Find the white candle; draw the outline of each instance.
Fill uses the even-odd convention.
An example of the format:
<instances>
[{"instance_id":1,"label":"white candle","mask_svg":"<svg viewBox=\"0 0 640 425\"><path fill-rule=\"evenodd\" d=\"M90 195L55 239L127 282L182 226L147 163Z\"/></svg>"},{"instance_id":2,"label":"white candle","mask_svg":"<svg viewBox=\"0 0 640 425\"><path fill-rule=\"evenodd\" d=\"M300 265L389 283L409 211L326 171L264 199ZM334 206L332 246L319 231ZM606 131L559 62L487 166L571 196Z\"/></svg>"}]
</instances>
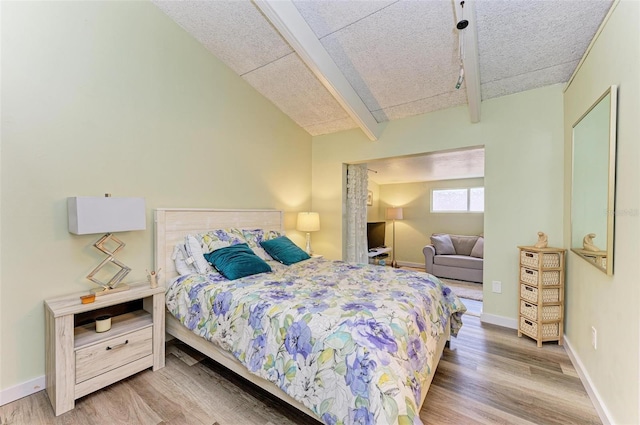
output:
<instances>
[{"instance_id":1,"label":"white candle","mask_svg":"<svg viewBox=\"0 0 640 425\"><path fill-rule=\"evenodd\" d=\"M104 316L100 316L96 318L96 332L100 333L103 332L110 330L111 326L111 316L106 315Z\"/></svg>"}]
</instances>

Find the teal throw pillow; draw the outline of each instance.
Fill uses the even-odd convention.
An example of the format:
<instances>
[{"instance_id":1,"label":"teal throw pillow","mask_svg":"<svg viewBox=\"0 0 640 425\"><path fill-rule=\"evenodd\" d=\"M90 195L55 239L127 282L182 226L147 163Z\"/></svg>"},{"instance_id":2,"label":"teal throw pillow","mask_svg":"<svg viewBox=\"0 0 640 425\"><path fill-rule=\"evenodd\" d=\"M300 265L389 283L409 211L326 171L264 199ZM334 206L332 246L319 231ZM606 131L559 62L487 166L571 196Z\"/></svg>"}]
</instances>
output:
<instances>
[{"instance_id":1,"label":"teal throw pillow","mask_svg":"<svg viewBox=\"0 0 640 425\"><path fill-rule=\"evenodd\" d=\"M223 276L230 280L234 280L243 277L266 272L272 272L271 267L263 260L256 255L246 243L243 243L222 248L204 255L208 262L212 264Z\"/></svg>"},{"instance_id":2,"label":"teal throw pillow","mask_svg":"<svg viewBox=\"0 0 640 425\"><path fill-rule=\"evenodd\" d=\"M286 265L290 265L311 258L308 254L293 243L290 239L285 236L281 236L270 240L263 241L260 243L267 253L276 260Z\"/></svg>"}]
</instances>

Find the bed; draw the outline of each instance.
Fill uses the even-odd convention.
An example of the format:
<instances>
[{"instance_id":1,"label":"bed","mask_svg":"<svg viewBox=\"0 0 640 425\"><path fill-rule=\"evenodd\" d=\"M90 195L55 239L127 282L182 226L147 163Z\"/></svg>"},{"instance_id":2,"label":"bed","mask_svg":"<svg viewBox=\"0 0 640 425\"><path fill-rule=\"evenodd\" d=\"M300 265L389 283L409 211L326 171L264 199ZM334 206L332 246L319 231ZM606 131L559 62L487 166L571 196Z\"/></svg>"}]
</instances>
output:
<instances>
[{"instance_id":1,"label":"bed","mask_svg":"<svg viewBox=\"0 0 640 425\"><path fill-rule=\"evenodd\" d=\"M230 281L216 273L191 274L178 277L172 256L174 247L184 240L186 234L202 234L212 229L258 229L283 232L283 212L274 210L232 210L158 209L156 213L156 270L161 268L160 283L166 287L167 301L166 329L168 333L298 409L327 424L339 423L420 424L419 412L446 342L458 331L465 308L453 293L436 278L426 274L371 265L359 265L313 258L288 266L269 260L272 271Z\"/></svg>"}]
</instances>

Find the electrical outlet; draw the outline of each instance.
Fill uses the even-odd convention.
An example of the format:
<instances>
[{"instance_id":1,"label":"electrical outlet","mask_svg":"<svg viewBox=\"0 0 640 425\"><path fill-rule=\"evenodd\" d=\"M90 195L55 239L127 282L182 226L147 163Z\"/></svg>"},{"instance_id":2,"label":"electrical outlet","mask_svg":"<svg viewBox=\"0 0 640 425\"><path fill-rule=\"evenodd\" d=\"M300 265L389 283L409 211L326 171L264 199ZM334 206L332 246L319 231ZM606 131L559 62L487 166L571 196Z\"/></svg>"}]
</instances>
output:
<instances>
[{"instance_id":1,"label":"electrical outlet","mask_svg":"<svg viewBox=\"0 0 640 425\"><path fill-rule=\"evenodd\" d=\"M492 281L492 292L495 293L502 293L501 282L502 281Z\"/></svg>"},{"instance_id":2,"label":"electrical outlet","mask_svg":"<svg viewBox=\"0 0 640 425\"><path fill-rule=\"evenodd\" d=\"M596 328L592 326L591 329L592 342L591 342L594 349L597 349L597 332Z\"/></svg>"}]
</instances>

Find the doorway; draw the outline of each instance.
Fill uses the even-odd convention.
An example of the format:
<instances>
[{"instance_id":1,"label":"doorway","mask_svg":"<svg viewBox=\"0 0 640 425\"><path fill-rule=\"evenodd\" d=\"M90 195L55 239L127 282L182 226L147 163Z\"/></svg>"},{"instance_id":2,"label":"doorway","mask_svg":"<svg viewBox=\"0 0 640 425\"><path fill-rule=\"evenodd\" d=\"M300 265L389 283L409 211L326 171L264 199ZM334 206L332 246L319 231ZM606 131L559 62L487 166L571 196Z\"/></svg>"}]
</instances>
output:
<instances>
[{"instance_id":1,"label":"doorway","mask_svg":"<svg viewBox=\"0 0 640 425\"><path fill-rule=\"evenodd\" d=\"M392 247L399 267L425 272L425 256L422 249L430 243L430 235L437 233L444 233L479 236L484 234L484 211L433 211L433 191L451 190L453 194L472 188L484 188L484 146L466 149L436 152L426 154L379 159L367 161L369 199L367 203L367 222L385 222L388 208L401 207L403 211L403 218L395 223L396 243L392 242L393 229L391 221L387 221L386 246ZM480 315L482 310L482 283L476 283L450 279L442 278L463 301L472 315Z\"/></svg>"}]
</instances>

